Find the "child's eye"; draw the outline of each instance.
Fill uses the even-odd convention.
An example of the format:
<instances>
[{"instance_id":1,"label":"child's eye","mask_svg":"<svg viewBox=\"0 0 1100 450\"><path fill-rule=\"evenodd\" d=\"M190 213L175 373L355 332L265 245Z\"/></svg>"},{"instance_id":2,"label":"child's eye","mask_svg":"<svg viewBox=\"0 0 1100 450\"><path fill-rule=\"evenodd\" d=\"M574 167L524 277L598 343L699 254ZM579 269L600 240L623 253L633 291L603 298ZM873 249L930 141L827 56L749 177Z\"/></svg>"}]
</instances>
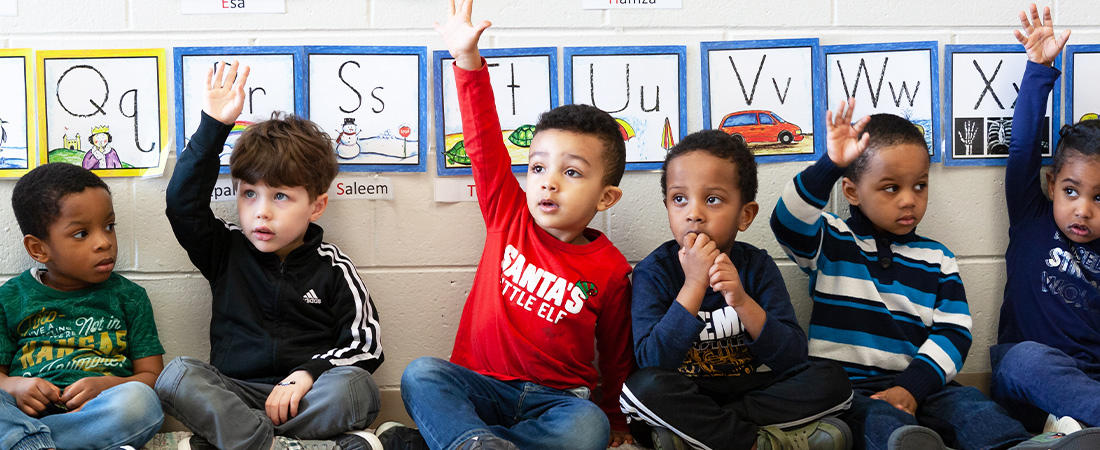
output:
<instances>
[{"instance_id":1,"label":"child's eye","mask_svg":"<svg viewBox=\"0 0 1100 450\"><path fill-rule=\"evenodd\" d=\"M289 197L284 193L279 192L281 193L276 193L274 197L275 199L276 200L287 200Z\"/></svg>"},{"instance_id":2,"label":"child's eye","mask_svg":"<svg viewBox=\"0 0 1100 450\"><path fill-rule=\"evenodd\" d=\"M716 204L721 202L721 199L715 196L711 196L706 199L706 203L709 204Z\"/></svg>"},{"instance_id":3,"label":"child's eye","mask_svg":"<svg viewBox=\"0 0 1100 450\"><path fill-rule=\"evenodd\" d=\"M106 226L106 230L110 232L112 232L115 230L116 226L116 224L114 223L110 223Z\"/></svg>"},{"instance_id":4,"label":"child's eye","mask_svg":"<svg viewBox=\"0 0 1100 450\"><path fill-rule=\"evenodd\" d=\"M885 187L882 189L886 192L890 193L894 193L898 191L898 187L894 185L889 185Z\"/></svg>"},{"instance_id":5,"label":"child's eye","mask_svg":"<svg viewBox=\"0 0 1100 450\"><path fill-rule=\"evenodd\" d=\"M686 199L683 195L673 195L672 198L672 202L677 204L682 203L684 203Z\"/></svg>"},{"instance_id":6,"label":"child's eye","mask_svg":"<svg viewBox=\"0 0 1100 450\"><path fill-rule=\"evenodd\" d=\"M83 230L81 230L72 234L72 238L73 237L77 239L82 239L87 237L88 235L87 231Z\"/></svg>"},{"instance_id":7,"label":"child's eye","mask_svg":"<svg viewBox=\"0 0 1100 450\"><path fill-rule=\"evenodd\" d=\"M1063 190L1066 195L1071 198L1075 198L1078 197L1078 193L1076 189L1072 188L1064 188Z\"/></svg>"},{"instance_id":8,"label":"child's eye","mask_svg":"<svg viewBox=\"0 0 1100 450\"><path fill-rule=\"evenodd\" d=\"M567 176L572 177L578 177L581 175L580 172L574 169L567 169L565 173Z\"/></svg>"},{"instance_id":9,"label":"child's eye","mask_svg":"<svg viewBox=\"0 0 1100 450\"><path fill-rule=\"evenodd\" d=\"M255 191L251 190L247 190L243 192L243 196L246 198L254 198L256 195Z\"/></svg>"},{"instance_id":10,"label":"child's eye","mask_svg":"<svg viewBox=\"0 0 1100 450\"><path fill-rule=\"evenodd\" d=\"M927 190L927 183L917 183L914 188L918 191L924 191L926 188Z\"/></svg>"},{"instance_id":11,"label":"child's eye","mask_svg":"<svg viewBox=\"0 0 1100 450\"><path fill-rule=\"evenodd\" d=\"M528 170L532 173L541 173L545 169L540 165L531 165Z\"/></svg>"}]
</instances>

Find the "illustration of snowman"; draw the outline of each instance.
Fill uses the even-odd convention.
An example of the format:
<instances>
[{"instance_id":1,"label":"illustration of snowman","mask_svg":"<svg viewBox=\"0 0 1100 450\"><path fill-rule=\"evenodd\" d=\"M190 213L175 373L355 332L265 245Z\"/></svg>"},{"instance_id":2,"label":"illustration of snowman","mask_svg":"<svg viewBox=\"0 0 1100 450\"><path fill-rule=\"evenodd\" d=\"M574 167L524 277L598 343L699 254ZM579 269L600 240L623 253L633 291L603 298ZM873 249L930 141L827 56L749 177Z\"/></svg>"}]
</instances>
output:
<instances>
[{"instance_id":1,"label":"illustration of snowman","mask_svg":"<svg viewBox=\"0 0 1100 450\"><path fill-rule=\"evenodd\" d=\"M353 158L359 155L361 151L361 147L358 141L358 136L360 131L355 123L355 118L345 118L343 125L337 140L337 144L336 153L340 158L349 159Z\"/></svg>"}]
</instances>

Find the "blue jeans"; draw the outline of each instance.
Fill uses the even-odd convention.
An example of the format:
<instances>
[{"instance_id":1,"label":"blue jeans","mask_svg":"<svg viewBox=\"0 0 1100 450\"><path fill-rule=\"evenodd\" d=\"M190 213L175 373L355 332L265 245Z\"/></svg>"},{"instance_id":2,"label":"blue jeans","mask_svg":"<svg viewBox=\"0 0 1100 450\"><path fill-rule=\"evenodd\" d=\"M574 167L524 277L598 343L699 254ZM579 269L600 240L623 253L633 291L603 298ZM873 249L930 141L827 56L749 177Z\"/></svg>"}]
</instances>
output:
<instances>
[{"instance_id":1,"label":"blue jeans","mask_svg":"<svg viewBox=\"0 0 1100 450\"><path fill-rule=\"evenodd\" d=\"M991 393L993 398L1004 406L1009 412L1029 426L1040 425L1048 413L1058 416L1070 416L1092 427L1100 426L1100 373L1088 373L1078 366L1077 361L1060 350L1032 341L1026 341L1016 344L1002 344L991 347L992 373Z\"/></svg>"},{"instance_id":2,"label":"blue jeans","mask_svg":"<svg viewBox=\"0 0 1100 450\"><path fill-rule=\"evenodd\" d=\"M475 436L493 435L511 442L522 449L558 448L563 449L607 449L611 427L605 414L596 404L588 400L588 389L561 390L523 381L500 381L438 358L422 357L410 363L402 374L401 391L406 409L415 421L430 448L451 450Z\"/></svg>"},{"instance_id":3,"label":"blue jeans","mask_svg":"<svg viewBox=\"0 0 1100 450\"><path fill-rule=\"evenodd\" d=\"M157 380L156 389L166 412L178 419L193 432L221 449L269 449L275 436L287 436L298 439L330 439L346 431L362 429L372 422L377 415L380 406L378 389L369 372L357 367L337 367L324 372L300 401L298 415L276 427L265 412L265 402L275 385L237 380L222 374L215 367L193 358L179 357L170 362Z\"/></svg>"},{"instance_id":4,"label":"blue jeans","mask_svg":"<svg viewBox=\"0 0 1100 450\"><path fill-rule=\"evenodd\" d=\"M1010 417L1005 410L973 387L965 387L953 382L927 397L918 405L916 417L896 408L885 401L869 399L871 395L892 386L894 376L881 376L851 381L855 394L851 408L840 417L849 425L854 436L863 436L863 440L856 440L854 449L886 449L890 435L898 428L905 425L920 425L931 429L939 434L947 446L961 450L974 449L999 449L1008 448L1032 437L1020 423Z\"/></svg>"},{"instance_id":5,"label":"blue jeans","mask_svg":"<svg viewBox=\"0 0 1100 450\"><path fill-rule=\"evenodd\" d=\"M51 415L39 418L30 417L19 409L13 396L6 391L0 390L0 448L18 450L32 450L52 448L77 449L115 449L126 444L139 449L154 436L161 426L164 416L155 392L148 386L140 382L132 381L107 389L89 401L78 411Z\"/></svg>"}]
</instances>

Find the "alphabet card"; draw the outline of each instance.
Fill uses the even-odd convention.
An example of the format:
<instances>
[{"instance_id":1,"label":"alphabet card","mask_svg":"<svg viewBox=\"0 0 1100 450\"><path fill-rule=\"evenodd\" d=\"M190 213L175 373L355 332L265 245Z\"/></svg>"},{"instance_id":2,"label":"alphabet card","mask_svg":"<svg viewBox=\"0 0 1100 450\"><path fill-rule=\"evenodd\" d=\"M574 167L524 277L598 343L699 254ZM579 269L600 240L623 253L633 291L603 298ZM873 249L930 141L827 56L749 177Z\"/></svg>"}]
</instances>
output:
<instances>
[{"instance_id":1,"label":"alphabet card","mask_svg":"<svg viewBox=\"0 0 1100 450\"><path fill-rule=\"evenodd\" d=\"M1019 45L945 45L946 118L945 139L949 144L944 161L948 165L1004 165L1012 135L1012 118L1027 59L1023 47ZM1056 83L1047 106L1041 141L1044 162L1049 162L1056 141L1053 131L1058 129L1059 116L1053 112L1060 110L1060 89ZM1055 68L1060 66L1060 57L1055 62Z\"/></svg>"},{"instance_id":2,"label":"alphabet card","mask_svg":"<svg viewBox=\"0 0 1100 450\"><path fill-rule=\"evenodd\" d=\"M939 125L940 120L939 103L938 42L933 41L921 42L822 46L826 62L826 107L833 108L845 99L854 97L856 101L854 119L872 114L887 113L907 118L923 134L930 156L935 163L940 159Z\"/></svg>"},{"instance_id":3,"label":"alphabet card","mask_svg":"<svg viewBox=\"0 0 1100 450\"><path fill-rule=\"evenodd\" d=\"M158 176L163 173L167 157L167 95L165 71L165 51L161 49L138 49L134 50L74 50L37 52L39 152L40 162L64 162L81 165L103 176Z\"/></svg>"},{"instance_id":4,"label":"alphabet card","mask_svg":"<svg viewBox=\"0 0 1100 450\"><path fill-rule=\"evenodd\" d=\"M650 170L659 168L671 147L684 136L686 128L686 46L647 46L643 47L568 47L564 48L565 62L565 103L589 104L607 112L617 121L626 145L628 170Z\"/></svg>"},{"instance_id":5,"label":"alphabet card","mask_svg":"<svg viewBox=\"0 0 1100 450\"><path fill-rule=\"evenodd\" d=\"M32 69L35 63L32 49L0 49L0 177L19 177L37 165L34 126L34 87L35 81Z\"/></svg>"},{"instance_id":6,"label":"alphabet card","mask_svg":"<svg viewBox=\"0 0 1100 450\"><path fill-rule=\"evenodd\" d=\"M772 40L708 42L701 43L704 128L719 129L746 143L760 162L815 160L825 150L824 139L817 140L816 136L824 136L824 109L820 100L824 77L821 67L821 53L817 39Z\"/></svg>"},{"instance_id":7,"label":"alphabet card","mask_svg":"<svg viewBox=\"0 0 1100 450\"><path fill-rule=\"evenodd\" d=\"M306 106L307 115L333 137L333 146L343 171L425 172L426 168L427 140L427 47L348 47L324 46L306 48L308 82Z\"/></svg>"},{"instance_id":8,"label":"alphabet card","mask_svg":"<svg viewBox=\"0 0 1100 450\"><path fill-rule=\"evenodd\" d=\"M557 48L538 48L484 49L480 52L486 59L502 130L502 139L511 157L513 171L522 172L527 170L528 153L538 119L540 114L558 106ZM471 171L469 158L466 153L463 139L461 118L453 66L454 60L447 51L435 51L433 59L433 71L435 75L435 107L436 145L438 149L438 174L443 175L469 175Z\"/></svg>"},{"instance_id":9,"label":"alphabet card","mask_svg":"<svg viewBox=\"0 0 1100 450\"><path fill-rule=\"evenodd\" d=\"M1065 122L1073 124L1083 120L1094 120L1100 118L1100 85L1096 84L1095 74L1100 73L1100 45L1068 45L1066 49L1066 115Z\"/></svg>"},{"instance_id":10,"label":"alphabet card","mask_svg":"<svg viewBox=\"0 0 1100 450\"><path fill-rule=\"evenodd\" d=\"M250 72L245 90L246 97L243 110L236 122L220 154L221 173L228 173L229 161L234 144L244 129L256 122L270 119L273 112L301 114L303 110L304 89L297 75L303 64L303 51L301 47L178 47L174 48L176 99L176 137L177 155L185 150L188 141L198 128L201 118L206 73L220 62L230 63L235 60L242 66L250 66Z\"/></svg>"}]
</instances>

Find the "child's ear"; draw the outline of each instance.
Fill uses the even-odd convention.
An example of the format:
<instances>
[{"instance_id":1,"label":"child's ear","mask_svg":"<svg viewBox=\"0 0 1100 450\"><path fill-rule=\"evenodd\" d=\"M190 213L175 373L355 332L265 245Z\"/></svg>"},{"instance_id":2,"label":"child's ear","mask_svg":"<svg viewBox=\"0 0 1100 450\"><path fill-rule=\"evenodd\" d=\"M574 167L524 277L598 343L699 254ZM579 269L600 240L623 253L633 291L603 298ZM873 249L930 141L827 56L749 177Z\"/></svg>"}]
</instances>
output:
<instances>
[{"instance_id":1,"label":"child's ear","mask_svg":"<svg viewBox=\"0 0 1100 450\"><path fill-rule=\"evenodd\" d=\"M857 188L854 181L847 177L842 177L842 192L849 204L856 206L860 206L860 202Z\"/></svg>"},{"instance_id":2,"label":"child's ear","mask_svg":"<svg viewBox=\"0 0 1100 450\"><path fill-rule=\"evenodd\" d=\"M1048 193L1048 198L1053 199L1055 190L1055 175L1051 169L1046 172L1047 187Z\"/></svg>"},{"instance_id":3,"label":"child's ear","mask_svg":"<svg viewBox=\"0 0 1100 450\"><path fill-rule=\"evenodd\" d=\"M753 201L743 205L741 209L740 220L738 227L739 231L743 232L747 230L759 212L759 203Z\"/></svg>"},{"instance_id":4,"label":"child's ear","mask_svg":"<svg viewBox=\"0 0 1100 450\"><path fill-rule=\"evenodd\" d=\"M314 200L313 205L313 209L310 216L310 222L314 222L320 218L323 214L327 206L329 198L328 194L326 193L320 195Z\"/></svg>"},{"instance_id":5,"label":"child's ear","mask_svg":"<svg viewBox=\"0 0 1100 450\"><path fill-rule=\"evenodd\" d=\"M622 189L616 186L611 186L609 185L604 187L597 205L597 211L604 211L608 209L618 202L622 197L623 193Z\"/></svg>"},{"instance_id":6,"label":"child's ear","mask_svg":"<svg viewBox=\"0 0 1100 450\"><path fill-rule=\"evenodd\" d=\"M35 236L29 234L24 236L23 243L28 255L37 262L45 264L50 261L49 247L45 241Z\"/></svg>"}]
</instances>

